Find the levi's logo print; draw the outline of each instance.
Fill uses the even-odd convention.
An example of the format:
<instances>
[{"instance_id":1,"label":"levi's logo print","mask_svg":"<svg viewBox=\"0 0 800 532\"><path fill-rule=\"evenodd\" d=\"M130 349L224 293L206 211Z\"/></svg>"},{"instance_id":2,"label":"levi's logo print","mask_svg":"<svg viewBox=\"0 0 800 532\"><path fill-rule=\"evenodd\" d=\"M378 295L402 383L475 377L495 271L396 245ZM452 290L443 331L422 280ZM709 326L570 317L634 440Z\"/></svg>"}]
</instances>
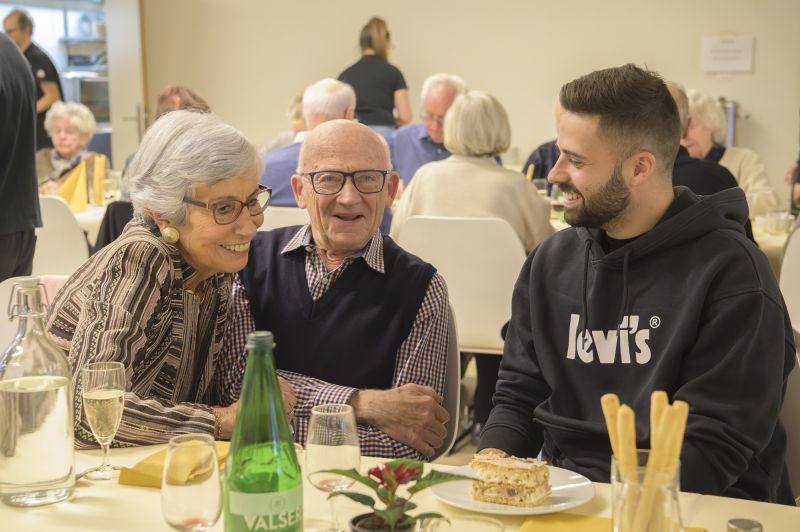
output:
<instances>
[{"instance_id":1,"label":"levi's logo print","mask_svg":"<svg viewBox=\"0 0 800 532\"><path fill-rule=\"evenodd\" d=\"M579 331L580 314L571 314L570 320L568 346L566 354L566 359L578 359L585 363L591 363L597 361L603 364L613 364L619 362L625 364L635 363L640 364L647 364L651 359L650 339L651 329L657 329L662 323L658 316L651 317L647 323L651 328L639 328L641 318L637 315L623 316L618 330L585 330Z\"/></svg>"}]
</instances>

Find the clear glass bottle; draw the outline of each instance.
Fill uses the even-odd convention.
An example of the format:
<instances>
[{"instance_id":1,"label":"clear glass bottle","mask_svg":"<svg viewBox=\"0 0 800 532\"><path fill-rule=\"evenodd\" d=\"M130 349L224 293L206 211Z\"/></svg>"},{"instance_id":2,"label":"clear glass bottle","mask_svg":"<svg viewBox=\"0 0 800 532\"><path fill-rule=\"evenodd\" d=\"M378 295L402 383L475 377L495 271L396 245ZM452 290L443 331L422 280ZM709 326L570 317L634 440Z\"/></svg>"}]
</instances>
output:
<instances>
[{"instance_id":1,"label":"clear glass bottle","mask_svg":"<svg viewBox=\"0 0 800 532\"><path fill-rule=\"evenodd\" d=\"M12 290L12 302L16 291L16 306L9 305L10 317L18 319L18 329L14 338L0 355L0 498L4 503L17 506L36 506L65 500L72 494L74 487L74 441L72 407L71 374L68 362L62 350L50 339L45 327L46 310L42 300L42 290L37 277L21 278Z\"/></svg>"},{"instance_id":2,"label":"clear glass bottle","mask_svg":"<svg viewBox=\"0 0 800 532\"><path fill-rule=\"evenodd\" d=\"M291 429L281 396L272 353L274 342L271 332L257 331L248 335L247 344L248 357L238 411L226 464L224 483L224 500L225 530L229 532L264 530L287 532L303 530L302 493L302 475L295 451Z\"/></svg>"}]
</instances>

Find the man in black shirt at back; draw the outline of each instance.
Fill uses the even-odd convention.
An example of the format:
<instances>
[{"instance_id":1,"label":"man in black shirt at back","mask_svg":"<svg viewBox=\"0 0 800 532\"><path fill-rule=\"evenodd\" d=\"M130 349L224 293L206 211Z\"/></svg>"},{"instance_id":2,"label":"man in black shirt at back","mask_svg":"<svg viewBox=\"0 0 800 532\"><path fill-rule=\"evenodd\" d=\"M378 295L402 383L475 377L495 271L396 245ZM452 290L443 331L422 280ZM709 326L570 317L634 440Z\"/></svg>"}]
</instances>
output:
<instances>
[{"instance_id":1,"label":"man in black shirt at back","mask_svg":"<svg viewBox=\"0 0 800 532\"><path fill-rule=\"evenodd\" d=\"M34 80L23 56L11 40L0 34L0 251L0 281L13 276L30 275L35 245L35 227L42 226L39 208L35 164L35 147L34 143L35 111Z\"/></svg>"},{"instance_id":2,"label":"man in black shirt at back","mask_svg":"<svg viewBox=\"0 0 800 532\"><path fill-rule=\"evenodd\" d=\"M3 23L5 33L20 49L29 63L35 79L37 123L36 134L36 149L52 147L52 142L44 127L45 115L55 101L63 100L63 92L57 70L53 63L44 51L32 42L33 22L29 15L23 10L14 10L6 16Z\"/></svg>"}]
</instances>

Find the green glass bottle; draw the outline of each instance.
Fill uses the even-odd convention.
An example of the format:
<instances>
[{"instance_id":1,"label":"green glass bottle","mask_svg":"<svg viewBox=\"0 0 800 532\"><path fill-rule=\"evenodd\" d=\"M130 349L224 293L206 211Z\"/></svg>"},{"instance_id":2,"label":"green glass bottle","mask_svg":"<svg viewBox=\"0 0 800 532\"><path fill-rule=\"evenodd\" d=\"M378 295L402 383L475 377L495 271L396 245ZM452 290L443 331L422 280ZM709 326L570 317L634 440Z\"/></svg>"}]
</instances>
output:
<instances>
[{"instance_id":1,"label":"green glass bottle","mask_svg":"<svg viewBox=\"0 0 800 532\"><path fill-rule=\"evenodd\" d=\"M224 484L225 530L229 532L254 531L303 531L302 494L302 480L301 471L294 448L292 433L281 396L272 353L274 345L272 332L256 331L248 335L247 343L248 357L238 411L225 470Z\"/></svg>"}]
</instances>

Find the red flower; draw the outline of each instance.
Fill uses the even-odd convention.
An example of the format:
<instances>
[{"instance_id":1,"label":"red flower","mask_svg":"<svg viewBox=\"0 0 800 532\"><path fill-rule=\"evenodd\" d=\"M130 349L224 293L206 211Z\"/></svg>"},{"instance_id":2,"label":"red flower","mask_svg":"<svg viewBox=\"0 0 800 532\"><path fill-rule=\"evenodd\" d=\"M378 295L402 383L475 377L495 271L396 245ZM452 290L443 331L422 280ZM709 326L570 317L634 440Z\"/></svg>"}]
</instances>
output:
<instances>
[{"instance_id":1,"label":"red flower","mask_svg":"<svg viewBox=\"0 0 800 532\"><path fill-rule=\"evenodd\" d=\"M391 470L387 463L382 465L374 467L368 470L368 475L374 477L382 485L387 486L389 477L386 473L391 474Z\"/></svg>"},{"instance_id":2,"label":"red flower","mask_svg":"<svg viewBox=\"0 0 800 532\"><path fill-rule=\"evenodd\" d=\"M397 484L404 484L412 480L418 479L421 473L420 469L412 467L407 467L403 464L399 464L394 471L394 477Z\"/></svg>"}]
</instances>

